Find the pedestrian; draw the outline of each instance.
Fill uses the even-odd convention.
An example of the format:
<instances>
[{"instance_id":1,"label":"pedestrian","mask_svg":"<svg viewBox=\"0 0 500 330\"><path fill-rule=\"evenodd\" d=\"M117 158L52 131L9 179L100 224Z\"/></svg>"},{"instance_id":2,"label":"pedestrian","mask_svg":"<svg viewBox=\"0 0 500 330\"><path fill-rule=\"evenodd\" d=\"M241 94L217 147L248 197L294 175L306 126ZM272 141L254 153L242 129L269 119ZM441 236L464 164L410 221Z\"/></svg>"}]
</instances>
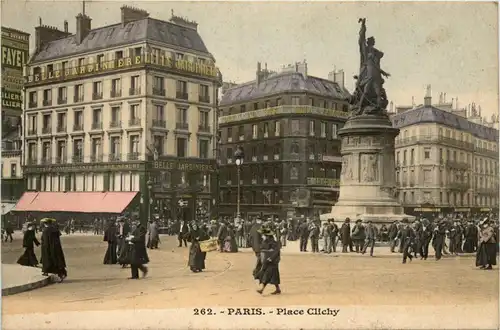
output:
<instances>
[{"instance_id":1,"label":"pedestrian","mask_svg":"<svg viewBox=\"0 0 500 330\"><path fill-rule=\"evenodd\" d=\"M403 259L402 263L405 264L408 258L412 261L413 257L410 251L410 249L414 243L415 235L414 229L410 227L408 219L404 218L402 221L403 227L399 230L398 237L403 244L402 253L403 251Z\"/></svg>"},{"instance_id":2,"label":"pedestrian","mask_svg":"<svg viewBox=\"0 0 500 330\"><path fill-rule=\"evenodd\" d=\"M133 246L130 252L131 276L129 279L139 279L139 269L145 278L148 272L148 268L144 265L149 262L146 246L146 229L143 225L139 223L136 228L128 239L130 244Z\"/></svg>"},{"instance_id":3,"label":"pedestrian","mask_svg":"<svg viewBox=\"0 0 500 330\"><path fill-rule=\"evenodd\" d=\"M312 221L309 227L309 239L311 240L311 244L312 252L315 253L319 252L319 241L320 231L319 226L315 223L317 222Z\"/></svg>"},{"instance_id":4,"label":"pedestrian","mask_svg":"<svg viewBox=\"0 0 500 330\"><path fill-rule=\"evenodd\" d=\"M281 222L279 228L279 234L280 240L279 240L282 247L286 247L288 235L288 221L284 220L282 221ZM289 221L291 220L290 218Z\"/></svg>"},{"instance_id":5,"label":"pedestrian","mask_svg":"<svg viewBox=\"0 0 500 330\"><path fill-rule=\"evenodd\" d=\"M202 252L199 241L204 241L210 238L210 237L200 225L200 228L197 224L193 224L190 231L188 235L188 239L191 244L189 251L188 267L190 267L190 270L195 273L202 272L205 268L206 252Z\"/></svg>"},{"instance_id":6,"label":"pedestrian","mask_svg":"<svg viewBox=\"0 0 500 330\"><path fill-rule=\"evenodd\" d=\"M274 233L270 229L263 227L260 232L262 236L262 242L260 250L261 252L261 268L257 274L261 288L256 291L261 295L268 284L275 285L275 291L270 294L276 295L281 294L279 265L280 261L280 245L274 238Z\"/></svg>"},{"instance_id":7,"label":"pedestrian","mask_svg":"<svg viewBox=\"0 0 500 330\"><path fill-rule=\"evenodd\" d=\"M218 229L217 235L217 239L219 248L219 252L223 252L224 250L224 243L228 235L228 231L226 222L224 221L222 221Z\"/></svg>"},{"instance_id":8,"label":"pedestrian","mask_svg":"<svg viewBox=\"0 0 500 330\"><path fill-rule=\"evenodd\" d=\"M110 220L108 228L104 231L104 241L107 242L108 246L103 260L103 264L116 264L118 260L117 255L117 241L118 237L117 228L114 222Z\"/></svg>"},{"instance_id":9,"label":"pedestrian","mask_svg":"<svg viewBox=\"0 0 500 330\"><path fill-rule=\"evenodd\" d=\"M332 252L331 239L331 227L328 222L324 222L322 228L320 236L323 240L323 252L326 253L330 254Z\"/></svg>"},{"instance_id":10,"label":"pedestrian","mask_svg":"<svg viewBox=\"0 0 500 330\"><path fill-rule=\"evenodd\" d=\"M435 251L435 258L436 260L440 260L442 258L443 250L445 242L446 229L446 225L444 220L440 220L435 229L434 230L432 242L433 247Z\"/></svg>"},{"instance_id":11,"label":"pedestrian","mask_svg":"<svg viewBox=\"0 0 500 330\"><path fill-rule=\"evenodd\" d=\"M362 250L365 238L366 238L364 225L363 227L362 223L362 219L358 219L357 221L356 219L356 223L352 230L351 238L355 248L356 253L360 253Z\"/></svg>"},{"instance_id":12,"label":"pedestrian","mask_svg":"<svg viewBox=\"0 0 500 330\"><path fill-rule=\"evenodd\" d=\"M150 221L148 229L148 234L147 247L150 249L156 249L158 248L159 240L159 234L158 225L156 220L150 220Z\"/></svg>"},{"instance_id":13,"label":"pedestrian","mask_svg":"<svg viewBox=\"0 0 500 330\"><path fill-rule=\"evenodd\" d=\"M250 230L250 245L256 257L256 264L253 270L253 275L254 279L258 279L257 275L258 271L261 269L262 263L261 265L260 250L262 242L262 238L260 232L262 226L260 218L257 218L255 222Z\"/></svg>"},{"instance_id":14,"label":"pedestrian","mask_svg":"<svg viewBox=\"0 0 500 330\"><path fill-rule=\"evenodd\" d=\"M188 224L186 219L184 219L181 224L179 228L178 235L178 240L179 244L178 247L182 247L182 243L184 243L184 247L187 247L187 243L186 236L188 235L189 229Z\"/></svg>"},{"instance_id":15,"label":"pedestrian","mask_svg":"<svg viewBox=\"0 0 500 330\"><path fill-rule=\"evenodd\" d=\"M40 220L44 227L43 229L41 241L41 253L42 273L45 277L49 274L57 274L61 283L67 276L66 265L65 258L60 239L61 233L57 227L54 219L48 218Z\"/></svg>"},{"instance_id":16,"label":"pedestrian","mask_svg":"<svg viewBox=\"0 0 500 330\"><path fill-rule=\"evenodd\" d=\"M23 266L38 267L38 261L36 256L34 252L34 245L39 246L40 242L37 240L33 225L30 221L26 225L26 230L23 237L23 246L25 250L23 254L17 261L17 263Z\"/></svg>"},{"instance_id":17,"label":"pedestrian","mask_svg":"<svg viewBox=\"0 0 500 330\"><path fill-rule=\"evenodd\" d=\"M422 222L422 227L418 234L419 236L420 246L420 251L419 251L421 259L426 260L427 260L428 256L429 245L432 238L432 234L433 234L431 225L427 219L423 219Z\"/></svg>"},{"instance_id":18,"label":"pedestrian","mask_svg":"<svg viewBox=\"0 0 500 330\"><path fill-rule=\"evenodd\" d=\"M332 251L332 252L336 252L337 238L339 233L339 229L337 225L335 224L334 219L330 219L328 222L328 225L330 229L330 244Z\"/></svg>"},{"instance_id":19,"label":"pedestrian","mask_svg":"<svg viewBox=\"0 0 500 330\"><path fill-rule=\"evenodd\" d=\"M309 226L308 219L307 219L300 224L298 229L299 239L300 252L307 252L307 247L309 236Z\"/></svg>"},{"instance_id":20,"label":"pedestrian","mask_svg":"<svg viewBox=\"0 0 500 330\"><path fill-rule=\"evenodd\" d=\"M350 222L350 218L346 218L340 229L340 237L342 244L342 253L346 253L348 252L347 248L350 247L351 237Z\"/></svg>"},{"instance_id":21,"label":"pedestrian","mask_svg":"<svg viewBox=\"0 0 500 330\"><path fill-rule=\"evenodd\" d=\"M478 250L476 256L476 267L480 267L480 269L491 270L493 265L496 265L496 249L497 241L495 238L495 232L494 228L490 225L490 221L486 218L479 223L480 230L479 245Z\"/></svg>"},{"instance_id":22,"label":"pedestrian","mask_svg":"<svg viewBox=\"0 0 500 330\"><path fill-rule=\"evenodd\" d=\"M12 235L14 232L12 225L9 220L5 220L4 223L4 231L5 229L4 236L4 240L6 243L9 238L11 243L13 241L13 237Z\"/></svg>"},{"instance_id":23,"label":"pedestrian","mask_svg":"<svg viewBox=\"0 0 500 330\"><path fill-rule=\"evenodd\" d=\"M478 230L477 226L475 226L473 221L469 220L466 227L465 228L464 232L465 240L463 246L463 251L466 253L471 253L476 252L476 251L478 244Z\"/></svg>"},{"instance_id":24,"label":"pedestrian","mask_svg":"<svg viewBox=\"0 0 500 330\"><path fill-rule=\"evenodd\" d=\"M367 225L365 229L365 240L361 253L365 254L368 247L370 247L370 256L373 257L374 248L377 235L377 229L373 224L371 220L367 220Z\"/></svg>"}]
</instances>

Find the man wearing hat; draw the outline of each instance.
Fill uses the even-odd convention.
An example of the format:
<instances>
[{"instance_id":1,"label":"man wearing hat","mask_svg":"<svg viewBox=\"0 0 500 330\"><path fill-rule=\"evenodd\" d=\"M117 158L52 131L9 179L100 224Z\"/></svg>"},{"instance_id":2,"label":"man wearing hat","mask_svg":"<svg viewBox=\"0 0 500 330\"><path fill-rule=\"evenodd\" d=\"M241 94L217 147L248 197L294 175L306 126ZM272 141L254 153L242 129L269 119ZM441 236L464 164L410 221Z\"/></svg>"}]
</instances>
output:
<instances>
[{"instance_id":1,"label":"man wearing hat","mask_svg":"<svg viewBox=\"0 0 500 330\"><path fill-rule=\"evenodd\" d=\"M444 219L441 219L434 230L434 233L432 241L433 247L435 251L435 256L436 260L440 260L442 256L443 252L443 248L445 243L446 227L446 223Z\"/></svg>"},{"instance_id":2,"label":"man wearing hat","mask_svg":"<svg viewBox=\"0 0 500 330\"><path fill-rule=\"evenodd\" d=\"M309 223L310 221L308 217L305 222L302 219L302 223L299 226L299 235L300 243L299 241L300 247L300 252L307 252L307 247L309 235Z\"/></svg>"},{"instance_id":3,"label":"man wearing hat","mask_svg":"<svg viewBox=\"0 0 500 330\"><path fill-rule=\"evenodd\" d=\"M34 245L39 246L40 244L36 237L33 225L30 221L26 223L26 230L23 237L23 246L25 250L22 256L18 259L17 263L23 266L37 267L38 263L38 260L34 252Z\"/></svg>"},{"instance_id":4,"label":"man wearing hat","mask_svg":"<svg viewBox=\"0 0 500 330\"><path fill-rule=\"evenodd\" d=\"M352 231L351 238L353 242L355 247L356 253L360 253L362 250L364 242L366 237L365 233L365 229L363 225L362 224L362 219L357 219L356 222L355 226L354 226Z\"/></svg>"},{"instance_id":5,"label":"man wearing hat","mask_svg":"<svg viewBox=\"0 0 500 330\"><path fill-rule=\"evenodd\" d=\"M260 255L260 249L262 241L262 236L260 232L262 225L260 217L257 217L255 224L254 223L252 227L250 230L249 234L249 238L250 244L254 253L256 257L256 264L254 268L253 273L254 279L258 279L257 274L257 273L261 268L262 265Z\"/></svg>"},{"instance_id":6,"label":"man wearing hat","mask_svg":"<svg viewBox=\"0 0 500 330\"><path fill-rule=\"evenodd\" d=\"M365 236L366 236L364 244L361 253L365 254L368 247L370 247L370 256L373 257L374 248L377 235L377 229L373 224L371 220L367 220L367 225L365 229Z\"/></svg>"},{"instance_id":7,"label":"man wearing hat","mask_svg":"<svg viewBox=\"0 0 500 330\"><path fill-rule=\"evenodd\" d=\"M257 292L262 294L266 286L270 284L275 286L275 291L270 294L277 295L281 293L280 284L279 261L280 263L280 245L274 238L274 234L268 227L263 227L259 230L263 238L263 240L260 248L261 254L260 253L261 261L261 268L257 271L256 276L262 286Z\"/></svg>"},{"instance_id":8,"label":"man wearing hat","mask_svg":"<svg viewBox=\"0 0 500 330\"><path fill-rule=\"evenodd\" d=\"M421 259L426 260L427 260L428 254L429 245L432 238L432 233L433 235L432 228L430 222L426 219L425 218L422 220L422 224L420 232L418 233L419 237L420 247L420 253Z\"/></svg>"},{"instance_id":9,"label":"man wearing hat","mask_svg":"<svg viewBox=\"0 0 500 330\"><path fill-rule=\"evenodd\" d=\"M390 250L393 254L395 251L395 249L397 241L398 227L398 222L396 219L390 226L388 230L388 236L390 243Z\"/></svg>"},{"instance_id":10,"label":"man wearing hat","mask_svg":"<svg viewBox=\"0 0 500 330\"><path fill-rule=\"evenodd\" d=\"M476 267L480 267L480 269L491 270L496 263L497 245L498 243L496 239L495 229L491 226L488 218L484 218L479 224L480 232L479 245L478 250L476 256Z\"/></svg>"},{"instance_id":11,"label":"man wearing hat","mask_svg":"<svg viewBox=\"0 0 500 330\"><path fill-rule=\"evenodd\" d=\"M401 241L403 244L403 259L402 263L405 264L408 258L409 258L411 262L413 258L409 250L413 243L415 239L415 234L412 228L410 227L408 219L405 218L402 220L403 226L398 233L398 237Z\"/></svg>"},{"instance_id":12,"label":"man wearing hat","mask_svg":"<svg viewBox=\"0 0 500 330\"><path fill-rule=\"evenodd\" d=\"M67 277L65 258L60 239L61 234L55 223L55 219L47 218L40 220L44 227L41 240L41 252L42 274L46 276L49 274L57 274L61 282Z\"/></svg>"},{"instance_id":13,"label":"man wearing hat","mask_svg":"<svg viewBox=\"0 0 500 330\"><path fill-rule=\"evenodd\" d=\"M351 246L350 247L351 241L351 240L350 219L351 218L346 218L340 229L340 237L342 244L342 253L347 253L347 251L348 246L350 248L350 252L353 252L353 250Z\"/></svg>"}]
</instances>

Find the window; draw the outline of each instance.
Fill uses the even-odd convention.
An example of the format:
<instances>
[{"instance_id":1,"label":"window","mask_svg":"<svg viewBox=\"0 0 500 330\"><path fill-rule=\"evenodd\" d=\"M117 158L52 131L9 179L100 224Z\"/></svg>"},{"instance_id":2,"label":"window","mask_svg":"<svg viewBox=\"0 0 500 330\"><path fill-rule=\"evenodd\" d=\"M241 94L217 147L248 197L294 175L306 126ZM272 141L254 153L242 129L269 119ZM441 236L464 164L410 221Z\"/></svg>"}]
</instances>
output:
<instances>
[{"instance_id":1,"label":"window","mask_svg":"<svg viewBox=\"0 0 500 330\"><path fill-rule=\"evenodd\" d=\"M11 168L10 175L12 177L17 177L17 164L11 164Z\"/></svg>"},{"instance_id":2,"label":"window","mask_svg":"<svg viewBox=\"0 0 500 330\"><path fill-rule=\"evenodd\" d=\"M68 61L63 61L62 64L61 68L63 73L63 74L67 74L65 72L68 66Z\"/></svg>"},{"instance_id":3,"label":"window","mask_svg":"<svg viewBox=\"0 0 500 330\"><path fill-rule=\"evenodd\" d=\"M140 89L139 76L132 76L131 79L131 93L132 95L137 94ZM134 94L132 94L133 92Z\"/></svg>"},{"instance_id":4,"label":"window","mask_svg":"<svg viewBox=\"0 0 500 330\"><path fill-rule=\"evenodd\" d=\"M292 165L290 169L290 179L293 180L298 180L299 176L299 172L297 167L294 165Z\"/></svg>"},{"instance_id":5,"label":"window","mask_svg":"<svg viewBox=\"0 0 500 330\"><path fill-rule=\"evenodd\" d=\"M111 97L117 97L121 96L121 79L119 78L115 78L117 79L112 79L111 84Z\"/></svg>"},{"instance_id":6,"label":"window","mask_svg":"<svg viewBox=\"0 0 500 330\"><path fill-rule=\"evenodd\" d=\"M258 137L258 128L257 124L253 124L252 127L252 137L253 139L257 139Z\"/></svg>"},{"instance_id":7,"label":"window","mask_svg":"<svg viewBox=\"0 0 500 330\"><path fill-rule=\"evenodd\" d=\"M424 159L430 159L431 148L424 148Z\"/></svg>"},{"instance_id":8,"label":"window","mask_svg":"<svg viewBox=\"0 0 500 330\"><path fill-rule=\"evenodd\" d=\"M94 159L92 160L96 161L100 161L100 159L99 159L102 154L101 145L101 138L93 138L92 141L92 151L91 149L92 154L91 154Z\"/></svg>"},{"instance_id":9,"label":"window","mask_svg":"<svg viewBox=\"0 0 500 330\"><path fill-rule=\"evenodd\" d=\"M130 106L130 119L133 120L138 119L139 117L139 105L135 104L131 105Z\"/></svg>"},{"instance_id":10,"label":"window","mask_svg":"<svg viewBox=\"0 0 500 330\"><path fill-rule=\"evenodd\" d=\"M292 97L291 100L292 105L300 105L300 97Z\"/></svg>"},{"instance_id":11,"label":"window","mask_svg":"<svg viewBox=\"0 0 500 330\"><path fill-rule=\"evenodd\" d=\"M281 130L280 123L281 125L280 121L275 121L275 134L273 135L278 136L282 135L281 134Z\"/></svg>"},{"instance_id":12,"label":"window","mask_svg":"<svg viewBox=\"0 0 500 330\"><path fill-rule=\"evenodd\" d=\"M177 60L179 61L184 59L184 54L180 53L176 53L176 60Z\"/></svg>"},{"instance_id":13,"label":"window","mask_svg":"<svg viewBox=\"0 0 500 330\"><path fill-rule=\"evenodd\" d=\"M200 111L199 113L199 117L200 123L199 121L200 128L205 130L209 130L209 121L210 123L209 112L207 111Z\"/></svg>"},{"instance_id":14,"label":"window","mask_svg":"<svg viewBox=\"0 0 500 330\"><path fill-rule=\"evenodd\" d=\"M155 135L154 138L154 148L155 152L159 155L163 155L164 151L164 138L163 136Z\"/></svg>"},{"instance_id":15,"label":"window","mask_svg":"<svg viewBox=\"0 0 500 330\"><path fill-rule=\"evenodd\" d=\"M81 157L83 156L83 140L81 139L74 139L73 142L73 153L74 157L75 157L81 161Z\"/></svg>"},{"instance_id":16,"label":"window","mask_svg":"<svg viewBox=\"0 0 500 330\"><path fill-rule=\"evenodd\" d=\"M187 109L182 108L178 108L177 111L177 121L178 123L187 124L188 120L187 115Z\"/></svg>"},{"instance_id":17,"label":"window","mask_svg":"<svg viewBox=\"0 0 500 330\"><path fill-rule=\"evenodd\" d=\"M337 139L338 137L337 132L338 128L337 124L333 123L335 124L332 124L332 139Z\"/></svg>"},{"instance_id":18,"label":"window","mask_svg":"<svg viewBox=\"0 0 500 330\"><path fill-rule=\"evenodd\" d=\"M104 60L104 54L99 54L101 55L97 55L97 62L100 67L103 64Z\"/></svg>"},{"instance_id":19,"label":"window","mask_svg":"<svg viewBox=\"0 0 500 330\"><path fill-rule=\"evenodd\" d=\"M209 152L209 141L205 139L201 139L199 142L199 157L204 159L208 158Z\"/></svg>"},{"instance_id":20,"label":"window","mask_svg":"<svg viewBox=\"0 0 500 330\"><path fill-rule=\"evenodd\" d=\"M406 166L407 162L407 150L404 150L403 153L403 165Z\"/></svg>"},{"instance_id":21,"label":"window","mask_svg":"<svg viewBox=\"0 0 500 330\"><path fill-rule=\"evenodd\" d=\"M81 130L83 127L83 111L75 111L74 114L74 123L75 129Z\"/></svg>"},{"instance_id":22,"label":"window","mask_svg":"<svg viewBox=\"0 0 500 330\"><path fill-rule=\"evenodd\" d=\"M57 162L60 163L64 163L66 158L66 141L58 141L57 144Z\"/></svg>"},{"instance_id":23,"label":"window","mask_svg":"<svg viewBox=\"0 0 500 330\"><path fill-rule=\"evenodd\" d=\"M57 114L57 131L59 132L66 131L66 113L62 112L61 112Z\"/></svg>"},{"instance_id":24,"label":"window","mask_svg":"<svg viewBox=\"0 0 500 330\"><path fill-rule=\"evenodd\" d=\"M232 161L233 153L232 148L227 148L226 151L226 158L227 160L231 159Z\"/></svg>"},{"instance_id":25,"label":"window","mask_svg":"<svg viewBox=\"0 0 500 330\"><path fill-rule=\"evenodd\" d=\"M111 108L111 124L118 124L121 122L120 115L120 107L116 107L116 106Z\"/></svg>"},{"instance_id":26,"label":"window","mask_svg":"<svg viewBox=\"0 0 500 330\"><path fill-rule=\"evenodd\" d=\"M103 93L102 84L103 83L99 81L93 83L93 99L95 100L102 99Z\"/></svg>"},{"instance_id":27,"label":"window","mask_svg":"<svg viewBox=\"0 0 500 330\"><path fill-rule=\"evenodd\" d=\"M238 134L240 142L242 140L244 140L244 126L242 125L241 124L238 128Z\"/></svg>"},{"instance_id":28,"label":"window","mask_svg":"<svg viewBox=\"0 0 500 330\"><path fill-rule=\"evenodd\" d=\"M82 84L78 84L80 85L75 85L74 90L74 101L77 102L82 102L84 99L84 89Z\"/></svg>"},{"instance_id":29,"label":"window","mask_svg":"<svg viewBox=\"0 0 500 330\"><path fill-rule=\"evenodd\" d=\"M85 64L85 58L79 58L78 61L78 65L79 67L83 67Z\"/></svg>"},{"instance_id":30,"label":"window","mask_svg":"<svg viewBox=\"0 0 500 330\"><path fill-rule=\"evenodd\" d=\"M410 152L410 165L413 165L415 160L414 157L414 149L411 149Z\"/></svg>"},{"instance_id":31,"label":"window","mask_svg":"<svg viewBox=\"0 0 500 330\"><path fill-rule=\"evenodd\" d=\"M179 99L188 99L187 82L183 81L177 81L176 84L176 97Z\"/></svg>"},{"instance_id":32,"label":"window","mask_svg":"<svg viewBox=\"0 0 500 330\"><path fill-rule=\"evenodd\" d=\"M29 99L30 107L36 107L37 105L37 93L35 90L34 92L30 92L29 95Z\"/></svg>"},{"instance_id":33,"label":"window","mask_svg":"<svg viewBox=\"0 0 500 330\"><path fill-rule=\"evenodd\" d=\"M321 122L320 128L321 130L321 137L324 138L326 137L326 122Z\"/></svg>"},{"instance_id":34,"label":"window","mask_svg":"<svg viewBox=\"0 0 500 330\"><path fill-rule=\"evenodd\" d=\"M256 110L260 109L259 108L259 104L258 103L254 103L253 105L253 109Z\"/></svg>"},{"instance_id":35,"label":"window","mask_svg":"<svg viewBox=\"0 0 500 330\"><path fill-rule=\"evenodd\" d=\"M165 117L164 112L164 106L162 105L155 105L155 112L156 120L163 121Z\"/></svg>"},{"instance_id":36,"label":"window","mask_svg":"<svg viewBox=\"0 0 500 330\"><path fill-rule=\"evenodd\" d=\"M43 142L42 146L42 150L43 160L44 162L48 162L51 158L51 143L49 142Z\"/></svg>"},{"instance_id":37,"label":"window","mask_svg":"<svg viewBox=\"0 0 500 330\"><path fill-rule=\"evenodd\" d=\"M155 76L153 79L153 94L158 95L165 95L164 84L164 77L159 76Z\"/></svg>"},{"instance_id":38,"label":"window","mask_svg":"<svg viewBox=\"0 0 500 330\"><path fill-rule=\"evenodd\" d=\"M227 130L227 136L228 142L232 142L233 132L231 127L230 126Z\"/></svg>"},{"instance_id":39,"label":"window","mask_svg":"<svg viewBox=\"0 0 500 330\"><path fill-rule=\"evenodd\" d=\"M177 148L177 157L187 157L187 139L185 138L178 137L176 142Z\"/></svg>"},{"instance_id":40,"label":"window","mask_svg":"<svg viewBox=\"0 0 500 330\"><path fill-rule=\"evenodd\" d=\"M292 134L296 134L300 133L300 124L299 120L295 119L292 119L291 122L291 132Z\"/></svg>"},{"instance_id":41,"label":"window","mask_svg":"<svg viewBox=\"0 0 500 330\"><path fill-rule=\"evenodd\" d=\"M138 135L132 135L134 136L130 136L130 140L129 151L133 156L132 158L137 158L136 156L138 155L139 151L139 143L140 143Z\"/></svg>"},{"instance_id":42,"label":"window","mask_svg":"<svg viewBox=\"0 0 500 330\"><path fill-rule=\"evenodd\" d=\"M66 103L67 99L67 87L59 87L58 90L58 103L61 104L62 104Z\"/></svg>"},{"instance_id":43,"label":"window","mask_svg":"<svg viewBox=\"0 0 500 330\"><path fill-rule=\"evenodd\" d=\"M42 128L44 130L50 130L51 126L51 115L49 114L45 114L43 115Z\"/></svg>"},{"instance_id":44,"label":"window","mask_svg":"<svg viewBox=\"0 0 500 330\"><path fill-rule=\"evenodd\" d=\"M298 154L299 152L299 147L298 143L294 142L295 143L292 143L290 151L291 154Z\"/></svg>"},{"instance_id":45,"label":"window","mask_svg":"<svg viewBox=\"0 0 500 330\"><path fill-rule=\"evenodd\" d=\"M265 122L267 123L264 123L264 137L268 137L269 135L269 123Z\"/></svg>"},{"instance_id":46,"label":"window","mask_svg":"<svg viewBox=\"0 0 500 330\"><path fill-rule=\"evenodd\" d=\"M31 162L35 161L37 158L37 145L34 143L29 143L28 146L28 161Z\"/></svg>"},{"instance_id":47,"label":"window","mask_svg":"<svg viewBox=\"0 0 500 330\"><path fill-rule=\"evenodd\" d=\"M246 111L246 105L241 105L240 108L240 113L245 113Z\"/></svg>"},{"instance_id":48,"label":"window","mask_svg":"<svg viewBox=\"0 0 500 330\"><path fill-rule=\"evenodd\" d=\"M101 109L94 109L92 115L92 128L94 129L98 129L102 128L102 113Z\"/></svg>"},{"instance_id":49,"label":"window","mask_svg":"<svg viewBox=\"0 0 500 330\"><path fill-rule=\"evenodd\" d=\"M199 101L202 102L206 103L210 103L209 88L207 85L199 85ZM243 110L242 112L244 112Z\"/></svg>"},{"instance_id":50,"label":"window","mask_svg":"<svg viewBox=\"0 0 500 330\"><path fill-rule=\"evenodd\" d=\"M45 89L43 92L43 103L46 107L46 105L51 105L52 103L52 90L50 89Z\"/></svg>"},{"instance_id":51,"label":"window","mask_svg":"<svg viewBox=\"0 0 500 330\"><path fill-rule=\"evenodd\" d=\"M141 56L142 52L142 47L135 47L134 50L134 55L135 57L140 56Z\"/></svg>"},{"instance_id":52,"label":"window","mask_svg":"<svg viewBox=\"0 0 500 330\"><path fill-rule=\"evenodd\" d=\"M315 103L313 98L309 98L309 105L311 106L315 106Z\"/></svg>"},{"instance_id":53,"label":"window","mask_svg":"<svg viewBox=\"0 0 500 330\"><path fill-rule=\"evenodd\" d=\"M112 136L110 140L110 152L112 160L119 160L120 150L121 152L120 143L120 137L116 136Z\"/></svg>"},{"instance_id":54,"label":"window","mask_svg":"<svg viewBox=\"0 0 500 330\"><path fill-rule=\"evenodd\" d=\"M310 120L309 123L309 134L310 136L314 136L315 134L315 124L314 120Z\"/></svg>"}]
</instances>

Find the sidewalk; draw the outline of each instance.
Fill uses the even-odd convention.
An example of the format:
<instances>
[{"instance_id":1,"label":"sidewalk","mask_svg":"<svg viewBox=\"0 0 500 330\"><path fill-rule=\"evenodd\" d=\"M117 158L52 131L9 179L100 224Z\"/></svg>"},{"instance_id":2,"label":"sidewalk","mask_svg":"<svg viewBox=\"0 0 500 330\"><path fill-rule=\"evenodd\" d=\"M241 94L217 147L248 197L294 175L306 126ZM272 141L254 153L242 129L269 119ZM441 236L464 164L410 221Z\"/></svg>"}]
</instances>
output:
<instances>
[{"instance_id":1,"label":"sidewalk","mask_svg":"<svg viewBox=\"0 0 500 330\"><path fill-rule=\"evenodd\" d=\"M15 264L2 264L2 275L1 279L2 287L2 296L6 296L15 294L39 288L48 285L54 281L54 276L42 276L40 268L22 266Z\"/></svg>"}]
</instances>

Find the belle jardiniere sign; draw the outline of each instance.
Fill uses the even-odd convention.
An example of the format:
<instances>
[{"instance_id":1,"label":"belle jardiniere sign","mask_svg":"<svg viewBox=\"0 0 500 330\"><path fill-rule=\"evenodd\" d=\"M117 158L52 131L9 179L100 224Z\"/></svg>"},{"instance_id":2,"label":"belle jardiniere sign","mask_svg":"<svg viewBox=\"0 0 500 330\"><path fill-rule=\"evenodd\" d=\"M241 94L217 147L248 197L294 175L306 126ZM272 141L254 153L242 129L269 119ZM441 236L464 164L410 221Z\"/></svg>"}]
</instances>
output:
<instances>
[{"instance_id":1,"label":"belle jardiniere sign","mask_svg":"<svg viewBox=\"0 0 500 330\"><path fill-rule=\"evenodd\" d=\"M218 68L212 65L208 65L200 62L193 62L185 60L176 60L170 57L159 56L155 56L151 54L144 54L144 55L86 64L79 66L66 68L63 70L43 71L39 73L27 76L25 78L26 83L33 83L58 80L63 79L68 79L115 71L118 70L146 65L188 73L210 78L216 78L219 72ZM84 62L88 63L88 59Z\"/></svg>"}]
</instances>

